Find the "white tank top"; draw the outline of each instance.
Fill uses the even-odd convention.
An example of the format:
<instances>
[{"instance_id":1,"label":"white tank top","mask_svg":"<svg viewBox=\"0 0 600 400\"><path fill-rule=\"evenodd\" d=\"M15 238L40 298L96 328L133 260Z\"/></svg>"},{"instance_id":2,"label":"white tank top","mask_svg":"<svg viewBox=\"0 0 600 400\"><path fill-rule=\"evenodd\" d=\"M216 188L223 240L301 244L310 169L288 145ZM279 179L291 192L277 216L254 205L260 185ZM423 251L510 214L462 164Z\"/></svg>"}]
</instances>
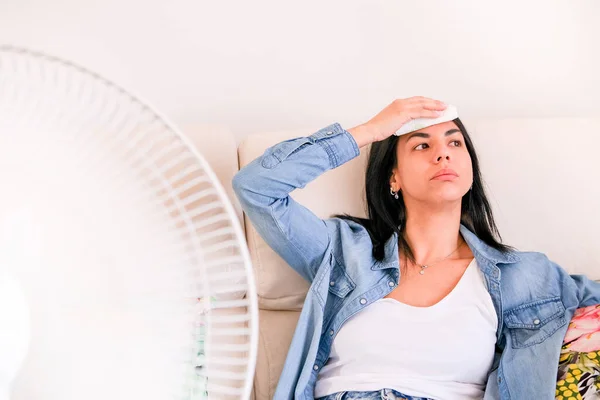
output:
<instances>
[{"instance_id":1,"label":"white tank top","mask_svg":"<svg viewBox=\"0 0 600 400\"><path fill-rule=\"evenodd\" d=\"M389 298L383 298L373 303L346 321L332 343L330 357L319 373L315 388L315 398L342 391L372 391L389 388L408 395L448 400L482 399L495 352L497 317L492 301L484 282L484 277L474 258L454 289L439 302L430 307L417 307L408 305Z\"/></svg>"}]
</instances>

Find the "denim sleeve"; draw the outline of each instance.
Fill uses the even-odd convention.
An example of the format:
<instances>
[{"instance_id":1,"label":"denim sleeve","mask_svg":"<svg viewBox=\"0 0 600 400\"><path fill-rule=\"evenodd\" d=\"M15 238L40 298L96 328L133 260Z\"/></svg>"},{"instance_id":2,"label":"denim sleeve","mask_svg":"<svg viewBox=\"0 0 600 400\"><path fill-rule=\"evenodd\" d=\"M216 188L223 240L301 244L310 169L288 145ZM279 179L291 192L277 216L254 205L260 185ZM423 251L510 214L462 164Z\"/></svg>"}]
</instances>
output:
<instances>
[{"instance_id":1,"label":"denim sleeve","mask_svg":"<svg viewBox=\"0 0 600 400\"><path fill-rule=\"evenodd\" d=\"M551 267L558 271L558 278L560 280L564 290L568 290L570 294L574 296L578 304L578 308L590 306L591 305L600 304L600 282L591 279L584 275L576 274L571 275L562 267L556 263L546 258L546 260L550 263Z\"/></svg>"},{"instance_id":2,"label":"denim sleeve","mask_svg":"<svg viewBox=\"0 0 600 400\"><path fill-rule=\"evenodd\" d=\"M360 151L354 138L336 122L307 137L301 137L281 142L269 148L259 157L241 169L233 178L234 191L245 213L261 237L293 268L307 281L312 282L318 268L329 257L331 250L329 229L334 226L330 222L321 219L289 196L294 189L302 188L328 170L335 168L358 156Z\"/></svg>"},{"instance_id":3,"label":"denim sleeve","mask_svg":"<svg viewBox=\"0 0 600 400\"><path fill-rule=\"evenodd\" d=\"M574 282L577 289L577 296L580 302L579 307L586 307L591 305L600 304L600 282L595 281L590 279L584 275L569 275Z\"/></svg>"}]
</instances>

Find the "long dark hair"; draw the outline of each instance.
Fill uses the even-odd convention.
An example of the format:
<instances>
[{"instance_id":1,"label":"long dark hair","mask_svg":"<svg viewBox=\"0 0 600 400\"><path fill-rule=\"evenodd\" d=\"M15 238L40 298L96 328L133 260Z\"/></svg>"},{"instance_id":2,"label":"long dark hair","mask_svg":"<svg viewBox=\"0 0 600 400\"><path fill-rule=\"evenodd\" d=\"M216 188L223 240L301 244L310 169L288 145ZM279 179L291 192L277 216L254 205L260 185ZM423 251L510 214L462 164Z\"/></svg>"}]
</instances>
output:
<instances>
[{"instance_id":1,"label":"long dark hair","mask_svg":"<svg viewBox=\"0 0 600 400\"><path fill-rule=\"evenodd\" d=\"M385 140L373 143L370 150L366 173L366 196L368 211L368 218L353 217L347 214L341 215L335 215L335 217L351 220L364 226L370 235L373 245L373 257L380 262L384 257L384 245L394 232L398 233L399 239L399 248L408 259L415 262L413 253L405 237L406 208L400 191L398 200L391 196L389 183L393 169L397 165L396 148L400 137L393 135ZM462 205L461 222L481 240L490 246L502 252L510 252L513 248L501 243L501 237L494 220L491 207L485 193L478 159L472 142L463 123L458 118L453 120L463 134L466 146L471 158L473 174L473 187L462 197Z\"/></svg>"}]
</instances>

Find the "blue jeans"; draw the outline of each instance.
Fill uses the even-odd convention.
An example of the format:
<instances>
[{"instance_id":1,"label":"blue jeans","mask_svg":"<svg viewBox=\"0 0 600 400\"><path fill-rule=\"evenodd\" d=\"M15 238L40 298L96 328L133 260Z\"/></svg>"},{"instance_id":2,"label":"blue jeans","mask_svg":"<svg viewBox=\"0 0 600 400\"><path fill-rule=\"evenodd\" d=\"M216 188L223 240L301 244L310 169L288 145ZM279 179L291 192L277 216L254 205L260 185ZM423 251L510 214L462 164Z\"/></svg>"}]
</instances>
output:
<instances>
[{"instance_id":1,"label":"blue jeans","mask_svg":"<svg viewBox=\"0 0 600 400\"><path fill-rule=\"evenodd\" d=\"M433 400L428 398L411 396L399 392L392 389L383 389L376 391L345 391L334 393L316 400L348 400L352 399L361 400Z\"/></svg>"}]
</instances>

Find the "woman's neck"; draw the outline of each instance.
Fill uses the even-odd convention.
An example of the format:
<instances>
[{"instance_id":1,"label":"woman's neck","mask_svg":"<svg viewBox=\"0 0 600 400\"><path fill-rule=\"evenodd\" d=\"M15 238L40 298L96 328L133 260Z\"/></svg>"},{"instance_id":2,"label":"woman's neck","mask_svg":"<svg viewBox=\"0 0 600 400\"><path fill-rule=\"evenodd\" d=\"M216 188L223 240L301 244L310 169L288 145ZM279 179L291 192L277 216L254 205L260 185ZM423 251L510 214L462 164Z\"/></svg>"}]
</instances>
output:
<instances>
[{"instance_id":1,"label":"woman's neck","mask_svg":"<svg viewBox=\"0 0 600 400\"><path fill-rule=\"evenodd\" d=\"M457 205L433 212L429 209L417 210L411 209L407 214L407 220L404 234L407 241L412 250L414 256L417 263L425 263L434 262L447 256L457 248L461 243L460 232L461 210L460 201ZM457 252L450 257L455 259L459 252Z\"/></svg>"}]
</instances>

